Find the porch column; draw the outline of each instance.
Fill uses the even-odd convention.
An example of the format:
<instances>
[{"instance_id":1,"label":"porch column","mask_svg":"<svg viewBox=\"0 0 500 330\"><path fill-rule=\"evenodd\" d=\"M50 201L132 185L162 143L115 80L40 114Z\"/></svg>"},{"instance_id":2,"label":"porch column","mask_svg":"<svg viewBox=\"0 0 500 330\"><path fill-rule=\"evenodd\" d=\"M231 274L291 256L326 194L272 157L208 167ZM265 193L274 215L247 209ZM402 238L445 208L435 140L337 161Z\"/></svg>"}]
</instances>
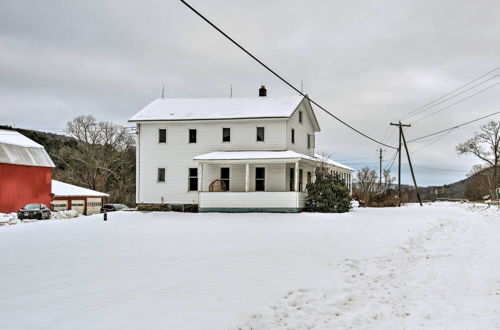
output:
<instances>
[{"instance_id":1,"label":"porch column","mask_svg":"<svg viewBox=\"0 0 500 330\"><path fill-rule=\"evenodd\" d=\"M297 192L299 191L299 161L297 161L295 162L294 179L294 191Z\"/></svg>"},{"instance_id":2,"label":"porch column","mask_svg":"<svg viewBox=\"0 0 500 330\"><path fill-rule=\"evenodd\" d=\"M249 192L249 172L250 172L249 168L249 164L247 163L246 162L245 169L245 191L248 192Z\"/></svg>"},{"instance_id":3,"label":"porch column","mask_svg":"<svg viewBox=\"0 0 500 330\"><path fill-rule=\"evenodd\" d=\"M203 191L203 163L199 163L198 170L198 191L201 192Z\"/></svg>"}]
</instances>

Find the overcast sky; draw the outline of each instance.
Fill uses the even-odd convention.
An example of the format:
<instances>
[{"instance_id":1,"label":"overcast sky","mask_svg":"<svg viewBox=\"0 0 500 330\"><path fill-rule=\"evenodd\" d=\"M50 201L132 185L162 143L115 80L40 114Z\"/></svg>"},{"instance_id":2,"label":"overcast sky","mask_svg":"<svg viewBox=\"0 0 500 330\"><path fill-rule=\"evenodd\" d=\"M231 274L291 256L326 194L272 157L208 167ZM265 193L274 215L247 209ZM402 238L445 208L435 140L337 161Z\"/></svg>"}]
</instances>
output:
<instances>
[{"instance_id":1,"label":"overcast sky","mask_svg":"<svg viewBox=\"0 0 500 330\"><path fill-rule=\"evenodd\" d=\"M5 1L0 1L0 123L47 130L64 128L66 122L80 114L92 114L98 119L128 125L126 120L155 98L160 97L163 83L168 97L228 97L231 83L234 97L256 96L261 82L267 86L269 96L293 95L291 90L217 33L179 1ZM390 122L500 65L500 1L402 1L328 1L190 0L191 4L298 87L303 79L305 92L336 115L370 135L394 146L398 135L387 129ZM458 172L417 168L417 182L422 185L449 183L461 179L476 161L472 156L457 156L455 146L473 134L483 121L454 131L432 144L433 139L409 145L415 165L454 170ZM333 158L358 168L366 164L377 169L377 145L356 134L316 109L322 129L317 138L317 150L333 154ZM437 114L414 123L406 132L408 139L446 128L500 110L499 85ZM500 81L499 76L463 97ZM385 147L384 159L389 160L395 152ZM411 182L405 161L403 182ZM407 121L418 120L424 113Z\"/></svg>"}]
</instances>

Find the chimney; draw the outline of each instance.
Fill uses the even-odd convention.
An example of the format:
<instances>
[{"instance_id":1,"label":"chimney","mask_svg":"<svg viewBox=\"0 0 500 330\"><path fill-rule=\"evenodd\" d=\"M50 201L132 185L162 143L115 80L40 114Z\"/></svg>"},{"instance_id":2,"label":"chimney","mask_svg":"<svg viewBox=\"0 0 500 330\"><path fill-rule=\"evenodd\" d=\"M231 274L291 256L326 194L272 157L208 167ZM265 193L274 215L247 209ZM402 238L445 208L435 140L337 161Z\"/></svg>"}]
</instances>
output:
<instances>
[{"instance_id":1,"label":"chimney","mask_svg":"<svg viewBox=\"0 0 500 330\"><path fill-rule=\"evenodd\" d=\"M264 85L261 85L260 89L259 90L259 97L263 97L267 96L267 91Z\"/></svg>"}]
</instances>

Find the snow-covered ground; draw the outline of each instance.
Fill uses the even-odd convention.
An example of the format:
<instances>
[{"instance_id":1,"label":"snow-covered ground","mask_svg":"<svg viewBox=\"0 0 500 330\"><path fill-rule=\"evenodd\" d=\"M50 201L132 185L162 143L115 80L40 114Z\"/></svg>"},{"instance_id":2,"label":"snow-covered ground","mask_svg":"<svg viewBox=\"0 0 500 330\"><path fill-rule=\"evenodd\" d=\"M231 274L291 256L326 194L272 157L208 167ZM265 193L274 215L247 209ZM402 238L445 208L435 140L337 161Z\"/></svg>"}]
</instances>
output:
<instances>
[{"instance_id":1,"label":"snow-covered ground","mask_svg":"<svg viewBox=\"0 0 500 330\"><path fill-rule=\"evenodd\" d=\"M67 221L42 221L20 226L0 226L0 329L347 329L411 329L424 327L436 329L492 329L500 327L500 213L495 209L483 210L484 206L441 203L422 207L408 206L397 209L357 209L347 214L201 214L123 212L109 213L107 223L98 215Z\"/></svg>"}]
</instances>

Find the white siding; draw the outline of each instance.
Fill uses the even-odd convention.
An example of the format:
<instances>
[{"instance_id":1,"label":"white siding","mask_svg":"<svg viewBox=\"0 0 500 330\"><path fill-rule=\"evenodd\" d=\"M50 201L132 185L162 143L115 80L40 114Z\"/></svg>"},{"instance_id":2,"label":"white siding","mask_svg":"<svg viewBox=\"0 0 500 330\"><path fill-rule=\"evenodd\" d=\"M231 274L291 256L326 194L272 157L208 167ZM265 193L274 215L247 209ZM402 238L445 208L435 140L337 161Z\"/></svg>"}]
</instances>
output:
<instances>
[{"instance_id":1,"label":"white siding","mask_svg":"<svg viewBox=\"0 0 500 330\"><path fill-rule=\"evenodd\" d=\"M192 160L194 156L213 151L236 150L284 150L286 146L284 135L286 124L285 120L262 119L262 120L198 121L168 122L145 122L138 125L139 131L137 142L137 203L144 203L198 203L198 192L188 192L188 167L198 167L198 163ZM244 191L245 166L233 165L231 171L231 188L237 191ZM208 184L220 176L218 168L205 166L203 175L204 179L204 189L208 191ZM256 129L259 125L265 127L265 142L256 142ZM222 142L222 127L231 127L231 142ZM157 183L157 168L166 168L166 183ZM158 143L158 132L160 128L167 128L167 143ZM197 129L197 143L188 143L188 133L190 128ZM242 177L241 184L238 179Z\"/></svg>"},{"instance_id":2,"label":"white siding","mask_svg":"<svg viewBox=\"0 0 500 330\"><path fill-rule=\"evenodd\" d=\"M295 151L299 153L311 156L315 155L314 154L314 148L307 149L307 135L309 134L314 135L314 130L312 120L308 114L305 103L303 101L301 104L293 114L287 122L286 133L286 141L287 149ZM293 128L295 131L295 143L292 143L291 135L292 135L291 131ZM299 111L302 111L303 122L299 124Z\"/></svg>"},{"instance_id":3,"label":"white siding","mask_svg":"<svg viewBox=\"0 0 500 330\"><path fill-rule=\"evenodd\" d=\"M305 193L287 192L250 192L246 193L236 192L202 192L200 195L200 208L289 208L289 209L304 208Z\"/></svg>"}]
</instances>

